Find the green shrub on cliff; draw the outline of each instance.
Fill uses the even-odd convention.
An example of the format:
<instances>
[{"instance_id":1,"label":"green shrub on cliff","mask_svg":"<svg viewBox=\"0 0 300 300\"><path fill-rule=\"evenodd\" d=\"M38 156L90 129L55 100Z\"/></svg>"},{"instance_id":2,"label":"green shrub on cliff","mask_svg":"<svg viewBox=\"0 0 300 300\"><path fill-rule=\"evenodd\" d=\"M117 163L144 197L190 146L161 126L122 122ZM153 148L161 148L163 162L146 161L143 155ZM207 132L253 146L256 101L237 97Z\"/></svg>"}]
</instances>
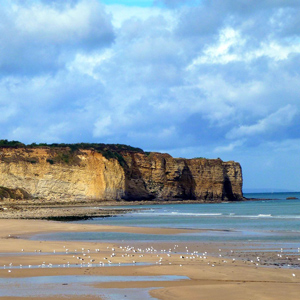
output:
<instances>
[{"instance_id":1,"label":"green shrub on cliff","mask_svg":"<svg viewBox=\"0 0 300 300\"><path fill-rule=\"evenodd\" d=\"M77 155L77 152L73 152L72 150L68 149L60 149L52 151L51 152L51 156L45 160L50 164L52 165L55 164L59 164L76 165L80 163L80 160Z\"/></svg>"},{"instance_id":2,"label":"green shrub on cliff","mask_svg":"<svg viewBox=\"0 0 300 300\"><path fill-rule=\"evenodd\" d=\"M3 140L0 140L0 147L25 147L25 144L22 143L18 141L9 141L5 139L6 140L1 139Z\"/></svg>"},{"instance_id":3,"label":"green shrub on cliff","mask_svg":"<svg viewBox=\"0 0 300 300\"><path fill-rule=\"evenodd\" d=\"M121 154L117 152L112 151L108 149L102 149L97 151L99 152L97 153L101 153L105 158L109 160L110 159L114 159L118 160L118 161L122 167L125 167L127 164L125 160Z\"/></svg>"}]
</instances>

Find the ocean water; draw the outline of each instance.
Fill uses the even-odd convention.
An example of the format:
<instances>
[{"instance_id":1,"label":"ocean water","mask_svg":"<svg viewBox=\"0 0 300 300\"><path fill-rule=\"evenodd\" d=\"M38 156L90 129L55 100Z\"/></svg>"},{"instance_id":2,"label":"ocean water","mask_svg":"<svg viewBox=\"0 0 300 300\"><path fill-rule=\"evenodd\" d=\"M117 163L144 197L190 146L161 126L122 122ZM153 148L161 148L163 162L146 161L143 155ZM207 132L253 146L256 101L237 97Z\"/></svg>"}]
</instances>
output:
<instances>
[{"instance_id":1,"label":"ocean water","mask_svg":"<svg viewBox=\"0 0 300 300\"><path fill-rule=\"evenodd\" d=\"M248 198L265 199L261 200L238 202L231 202L199 204L176 204L156 205L142 206L144 205L128 206L128 208L140 208L141 210L125 214L107 218L96 218L92 220L79 221L80 223L91 224L152 227L155 234L144 234L116 233L109 232L97 233L93 232L85 233L58 233L33 237L36 239L44 238L54 240L66 240L125 241L129 240L148 241L219 241L238 241L277 242L292 243L300 246L300 193L263 193L259 194L245 194L244 196ZM160 235L158 229L162 227L166 228L205 229L208 231L174 235ZM287 200L288 197L296 197L296 200Z\"/></svg>"}]
</instances>

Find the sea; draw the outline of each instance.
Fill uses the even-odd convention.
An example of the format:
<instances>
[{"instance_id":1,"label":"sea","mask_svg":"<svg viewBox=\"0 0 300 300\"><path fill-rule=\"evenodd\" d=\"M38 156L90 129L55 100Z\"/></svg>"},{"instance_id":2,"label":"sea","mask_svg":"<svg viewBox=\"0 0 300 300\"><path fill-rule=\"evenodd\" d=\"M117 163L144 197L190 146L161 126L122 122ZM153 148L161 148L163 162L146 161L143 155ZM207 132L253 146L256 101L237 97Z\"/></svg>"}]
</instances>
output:
<instances>
[{"instance_id":1,"label":"sea","mask_svg":"<svg viewBox=\"0 0 300 300\"><path fill-rule=\"evenodd\" d=\"M81 232L56 233L32 237L36 239L59 240L114 241L133 241L146 242L153 241L230 242L252 242L261 243L265 242L274 243L279 243L287 247L300 248L300 192L294 193L262 193L244 194L245 197L253 200L245 201L214 203L181 203L177 204L122 206L120 209L126 208L133 209L131 212L111 217L99 218L77 222L87 224L94 224L147 227L153 228L153 234L143 234L112 232L93 232L79 233ZM159 228L195 229L194 232L172 235L167 235L159 234ZM292 197L297 199L287 200Z\"/></svg>"}]
</instances>

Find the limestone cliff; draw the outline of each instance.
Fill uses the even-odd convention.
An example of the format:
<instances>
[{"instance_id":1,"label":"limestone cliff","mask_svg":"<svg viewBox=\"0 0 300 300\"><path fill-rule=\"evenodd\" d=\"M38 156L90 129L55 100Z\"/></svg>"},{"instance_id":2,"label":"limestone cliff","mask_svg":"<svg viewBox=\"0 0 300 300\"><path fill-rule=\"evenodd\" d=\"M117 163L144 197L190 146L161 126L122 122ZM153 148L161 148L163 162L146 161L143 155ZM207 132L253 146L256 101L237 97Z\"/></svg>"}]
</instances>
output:
<instances>
[{"instance_id":1,"label":"limestone cliff","mask_svg":"<svg viewBox=\"0 0 300 300\"><path fill-rule=\"evenodd\" d=\"M194 200L198 199L205 200L242 200L242 171L239 163L233 162L224 162L219 159L206 159L200 158L190 159L174 158L167 154L156 153L152 153L148 156L143 153L122 153L127 163L128 167L126 171L126 183L125 196L129 199L150 199L154 198L165 199L189 199Z\"/></svg>"},{"instance_id":2,"label":"limestone cliff","mask_svg":"<svg viewBox=\"0 0 300 300\"><path fill-rule=\"evenodd\" d=\"M174 158L167 154L155 153L146 153L137 148L127 149L119 146L112 151L100 145L102 149L85 149L65 147L0 147L0 187L12 189L20 189L33 197L49 199L58 201L71 199L116 200L176 199L205 200L243 200L242 189L242 173L240 165L235 162L224 162L219 159L190 159Z\"/></svg>"},{"instance_id":3,"label":"limestone cliff","mask_svg":"<svg viewBox=\"0 0 300 300\"><path fill-rule=\"evenodd\" d=\"M35 148L31 149L21 148L14 149L8 148L2 148L0 151L0 186L11 188L22 188L34 197L41 198L48 198L53 200L68 199L82 199L87 198L109 200L122 198L124 191L125 183L124 170L116 159L108 160L103 155L92 150L82 150L75 154L66 149L59 149Z\"/></svg>"}]
</instances>

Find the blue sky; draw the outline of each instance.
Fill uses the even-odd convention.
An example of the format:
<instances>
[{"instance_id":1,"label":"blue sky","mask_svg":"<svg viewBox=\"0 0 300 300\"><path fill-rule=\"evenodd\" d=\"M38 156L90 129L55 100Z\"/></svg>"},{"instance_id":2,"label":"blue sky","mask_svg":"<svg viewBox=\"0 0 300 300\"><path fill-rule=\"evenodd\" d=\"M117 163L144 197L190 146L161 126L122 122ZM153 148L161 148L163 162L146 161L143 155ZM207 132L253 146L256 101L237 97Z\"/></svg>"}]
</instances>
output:
<instances>
[{"instance_id":1,"label":"blue sky","mask_svg":"<svg viewBox=\"0 0 300 300\"><path fill-rule=\"evenodd\" d=\"M296 0L204 0L200 1L178 0L131 1L67 0L0 0L0 135L2 139L17 140L27 143L38 142L89 142L122 143L153 151L167 152L176 157L205 157L239 161L243 169L245 190L254 188L283 189L300 191L300 21L300 2Z\"/></svg>"}]
</instances>

